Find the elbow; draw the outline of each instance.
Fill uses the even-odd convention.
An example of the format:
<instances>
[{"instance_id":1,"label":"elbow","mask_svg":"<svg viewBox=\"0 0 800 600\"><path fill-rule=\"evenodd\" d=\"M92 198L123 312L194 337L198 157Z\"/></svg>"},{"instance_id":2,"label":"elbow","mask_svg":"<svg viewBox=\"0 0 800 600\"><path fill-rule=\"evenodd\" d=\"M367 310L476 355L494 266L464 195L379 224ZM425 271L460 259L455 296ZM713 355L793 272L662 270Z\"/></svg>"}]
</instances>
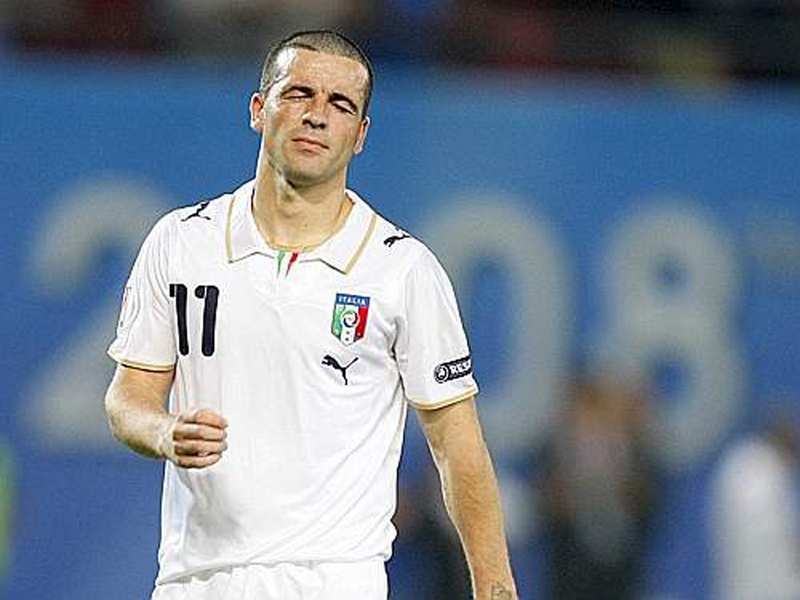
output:
<instances>
[{"instance_id":1,"label":"elbow","mask_svg":"<svg viewBox=\"0 0 800 600\"><path fill-rule=\"evenodd\" d=\"M107 390L104 399L104 411L109 430L116 439L120 440L120 415L121 409L119 397L115 390L114 382Z\"/></svg>"}]
</instances>

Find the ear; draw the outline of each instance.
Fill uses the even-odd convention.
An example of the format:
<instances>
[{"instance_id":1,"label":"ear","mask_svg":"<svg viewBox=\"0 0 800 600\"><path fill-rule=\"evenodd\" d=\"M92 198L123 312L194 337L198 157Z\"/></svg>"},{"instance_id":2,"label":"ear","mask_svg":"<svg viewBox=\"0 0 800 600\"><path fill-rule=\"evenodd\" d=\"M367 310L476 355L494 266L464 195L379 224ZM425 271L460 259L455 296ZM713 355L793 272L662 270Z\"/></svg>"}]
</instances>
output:
<instances>
[{"instance_id":1,"label":"ear","mask_svg":"<svg viewBox=\"0 0 800 600\"><path fill-rule=\"evenodd\" d=\"M259 92L254 92L251 97L249 106L250 116L250 125L251 129L259 133L263 132L264 118L264 109L265 103L263 95Z\"/></svg>"},{"instance_id":2,"label":"ear","mask_svg":"<svg viewBox=\"0 0 800 600\"><path fill-rule=\"evenodd\" d=\"M363 149L365 140L370 123L370 118L365 116L360 125L357 139L354 148L354 154L360 154Z\"/></svg>"}]
</instances>

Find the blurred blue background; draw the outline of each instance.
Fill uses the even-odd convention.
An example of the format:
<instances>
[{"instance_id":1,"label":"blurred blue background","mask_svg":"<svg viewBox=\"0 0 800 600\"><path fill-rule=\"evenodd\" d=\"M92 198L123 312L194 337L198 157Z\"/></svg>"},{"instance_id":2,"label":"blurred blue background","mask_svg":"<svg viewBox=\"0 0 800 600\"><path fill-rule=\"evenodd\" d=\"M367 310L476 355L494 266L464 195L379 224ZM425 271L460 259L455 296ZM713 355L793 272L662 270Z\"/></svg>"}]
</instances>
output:
<instances>
[{"instance_id":1,"label":"blurred blue background","mask_svg":"<svg viewBox=\"0 0 800 600\"><path fill-rule=\"evenodd\" d=\"M636 386L653 414L648 442L657 497L643 545L641 599L698 600L714 597L716 543L709 520L713 476L726 447L760 425L764 414L798 407L800 336L800 96L789 34L773 55L753 36L750 55L734 44L736 31L782 32L798 20L775 4L711 10L710 4L620 5L441 2L342 2L340 11L302 13L279 3L216 3L76 2L36 1L0 9L0 222L3 354L0 363L0 599L146 598L155 576L161 467L119 448L107 432L101 402L114 365L105 356L130 263L148 228L167 210L228 192L253 175L258 139L247 127L247 101L259 78L258 50L289 26L325 22L353 32L376 57L376 85L366 151L353 162L350 184L385 216L427 242L439 255L455 282L471 343L486 435L500 475L514 562L523 598L547 599L548 546L540 511L544 456L559 430L569 382L579 370L601 371ZM429 461L412 417L402 471L397 552L391 564L393 598L434 598L426 587L449 540L424 562L412 530L423 505L435 504Z\"/></svg>"}]
</instances>

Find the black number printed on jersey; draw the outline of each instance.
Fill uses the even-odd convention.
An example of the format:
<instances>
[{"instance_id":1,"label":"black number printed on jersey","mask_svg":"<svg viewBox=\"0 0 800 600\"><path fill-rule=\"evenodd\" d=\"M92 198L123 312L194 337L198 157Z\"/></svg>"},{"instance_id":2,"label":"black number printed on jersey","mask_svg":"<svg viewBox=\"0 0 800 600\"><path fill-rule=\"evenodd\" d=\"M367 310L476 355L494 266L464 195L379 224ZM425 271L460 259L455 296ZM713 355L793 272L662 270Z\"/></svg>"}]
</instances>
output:
<instances>
[{"instance_id":1,"label":"black number printed on jersey","mask_svg":"<svg viewBox=\"0 0 800 600\"><path fill-rule=\"evenodd\" d=\"M198 285L194 291L194 297L203 300L203 320L201 346L201 351L204 356L209 357L213 355L215 350L215 334L219 289L212 285ZM185 284L176 283L169 286L169 296L175 299L178 335L178 349L181 355L189 355L190 347L188 336L187 319L188 290Z\"/></svg>"}]
</instances>

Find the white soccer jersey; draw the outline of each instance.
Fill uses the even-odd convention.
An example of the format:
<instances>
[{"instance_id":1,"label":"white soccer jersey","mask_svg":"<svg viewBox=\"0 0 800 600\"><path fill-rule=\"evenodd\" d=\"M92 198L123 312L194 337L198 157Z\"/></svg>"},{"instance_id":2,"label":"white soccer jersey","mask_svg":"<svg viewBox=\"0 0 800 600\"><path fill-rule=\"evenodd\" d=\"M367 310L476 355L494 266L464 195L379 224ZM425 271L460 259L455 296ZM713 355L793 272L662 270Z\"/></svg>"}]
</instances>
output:
<instances>
[{"instance_id":1,"label":"white soccer jersey","mask_svg":"<svg viewBox=\"0 0 800 600\"><path fill-rule=\"evenodd\" d=\"M166 464L163 494L159 584L202 570L235 564L292 561L355 561L389 557L395 532L390 520L395 510L396 478L408 402L420 409L438 408L476 394L468 348L452 286L431 251L375 213L364 201L348 191L354 206L343 227L324 244L306 254L285 254L269 248L258 233L251 211L252 181L232 194L172 212L160 220L145 241L127 283L117 335L108 352L120 364L152 370L177 369L168 404L172 413L194 408L214 409L228 419L228 449L219 463L206 469L188 470Z\"/></svg>"}]
</instances>

